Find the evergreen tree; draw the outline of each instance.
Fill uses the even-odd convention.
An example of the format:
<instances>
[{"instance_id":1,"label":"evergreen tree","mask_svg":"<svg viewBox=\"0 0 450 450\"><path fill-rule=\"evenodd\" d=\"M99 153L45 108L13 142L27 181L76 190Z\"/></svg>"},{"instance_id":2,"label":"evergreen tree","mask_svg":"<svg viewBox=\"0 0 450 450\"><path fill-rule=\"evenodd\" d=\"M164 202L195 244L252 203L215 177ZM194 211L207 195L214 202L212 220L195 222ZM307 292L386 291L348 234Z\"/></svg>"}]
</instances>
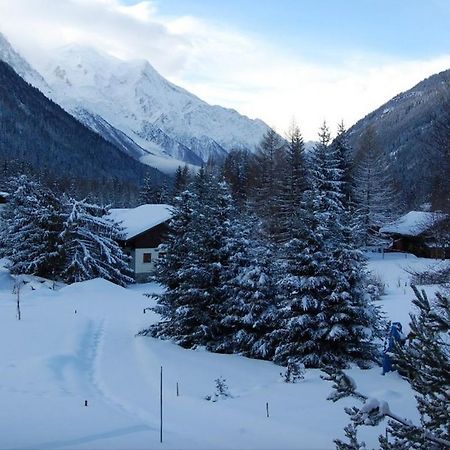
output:
<instances>
[{"instance_id":1,"label":"evergreen tree","mask_svg":"<svg viewBox=\"0 0 450 450\"><path fill-rule=\"evenodd\" d=\"M450 448L450 432L449 428L450 406L450 354L449 350L450 322L450 300L445 296L437 292L435 302L429 301L424 291L420 292L413 286L416 298L413 302L419 311L418 315L411 315L410 345L398 345L393 348L394 359L399 372L410 382L412 387L417 392L416 398L422 426L417 426L410 421L391 411L388 405L358 392L355 382L342 371L331 366L322 369L327 374L321 378L333 382L334 391L327 399L335 401L348 397L358 398L364 402L363 408L354 407L345 409L352 423L344 429L349 442L345 443L339 440L335 440L338 449L359 449L361 444L357 441L356 428L363 425L376 426L385 418L389 418L386 436L379 436L380 449L385 450L442 450Z\"/></svg>"},{"instance_id":2,"label":"evergreen tree","mask_svg":"<svg viewBox=\"0 0 450 450\"><path fill-rule=\"evenodd\" d=\"M351 209L354 204L354 183L352 170L353 162L353 153L346 136L346 130L342 121L338 126L338 130L337 135L333 141L332 146L337 155L338 167L341 171L342 191L343 196L341 200L345 209Z\"/></svg>"},{"instance_id":3,"label":"evergreen tree","mask_svg":"<svg viewBox=\"0 0 450 450\"><path fill-rule=\"evenodd\" d=\"M190 181L190 174L189 169L187 165L183 166L185 167L178 166L175 175L174 183L173 187L172 198L174 198L179 195L186 190Z\"/></svg>"},{"instance_id":4,"label":"evergreen tree","mask_svg":"<svg viewBox=\"0 0 450 450\"><path fill-rule=\"evenodd\" d=\"M286 170L283 175L284 181L282 184L282 189L279 200L280 208L280 216L279 218L281 231L279 240L284 243L291 237L292 221L295 221L301 205L302 195L307 187L307 177L304 142L299 127L293 122L288 134L288 143L286 147Z\"/></svg>"},{"instance_id":5,"label":"evergreen tree","mask_svg":"<svg viewBox=\"0 0 450 450\"><path fill-rule=\"evenodd\" d=\"M412 315L410 324L412 340L409 345L402 347L398 346L395 350L395 363L401 373L405 374L412 387L416 393L417 407L420 414L422 430L389 420L390 434L393 438L389 443L384 443L387 449L407 448L424 450L447 448L442 444L430 441L427 434L450 443L449 419L450 415L450 349L449 345L450 329L450 301L448 297L438 293L434 301L429 301L424 291L420 292L413 286L416 297L413 301L418 310L418 315Z\"/></svg>"},{"instance_id":6,"label":"evergreen tree","mask_svg":"<svg viewBox=\"0 0 450 450\"><path fill-rule=\"evenodd\" d=\"M331 290L329 274L330 258L325 249L320 221L313 211L313 203L314 193L309 189L305 194L305 202L293 225L291 239L284 245L278 271L280 273L279 288L281 298L280 311L281 320L277 330L274 334L275 340L279 343L276 350L274 361L282 365L286 365L291 357L295 357L308 367L318 367L321 362L321 351L318 339L318 332L324 319L321 315L323 295Z\"/></svg>"},{"instance_id":7,"label":"evergreen tree","mask_svg":"<svg viewBox=\"0 0 450 450\"><path fill-rule=\"evenodd\" d=\"M282 227L281 219L282 211L280 199L282 195L286 170L286 159L285 144L274 130L270 129L264 136L256 154L258 169L254 198L254 209L256 213L262 220L264 234L271 242L280 242L283 238L284 231Z\"/></svg>"},{"instance_id":8,"label":"evergreen tree","mask_svg":"<svg viewBox=\"0 0 450 450\"><path fill-rule=\"evenodd\" d=\"M253 155L252 155L247 151L241 150L231 151L227 156L224 161L221 174L230 187L231 194L235 203L239 209L243 209L248 199L252 182L252 169L251 171Z\"/></svg>"},{"instance_id":9,"label":"evergreen tree","mask_svg":"<svg viewBox=\"0 0 450 450\"><path fill-rule=\"evenodd\" d=\"M128 264L128 258L119 246L118 241L123 238L123 232L119 225L107 216L107 209L96 205L89 204L84 201L78 201L71 198L64 198L64 224L60 236L62 251L64 258L64 263L61 273L62 280L71 283L101 277L114 283L124 286L128 283L133 282Z\"/></svg>"},{"instance_id":10,"label":"evergreen tree","mask_svg":"<svg viewBox=\"0 0 450 450\"><path fill-rule=\"evenodd\" d=\"M144 181L139 194L139 200L140 204L166 204L168 197L168 190L166 184L156 184L152 176L147 176Z\"/></svg>"},{"instance_id":11,"label":"evergreen tree","mask_svg":"<svg viewBox=\"0 0 450 450\"><path fill-rule=\"evenodd\" d=\"M228 258L226 248L230 223L231 196L223 183L219 183L201 168L188 190L175 199L174 215L170 225L170 232L166 246L167 256L158 266L156 280L167 285L166 291L159 297L157 310L162 316L164 320L141 333L174 340L184 347L206 346L212 350L221 339L220 318L219 314L223 300L221 289L224 274L223 269Z\"/></svg>"},{"instance_id":12,"label":"evergreen tree","mask_svg":"<svg viewBox=\"0 0 450 450\"><path fill-rule=\"evenodd\" d=\"M0 222L0 256L8 258L11 262L11 272L17 274L31 274L51 278L57 274L61 264L61 255L59 243L59 234L62 226L61 209L61 203L52 191L44 187L37 181L23 175L9 180L6 187L10 194Z\"/></svg>"},{"instance_id":13,"label":"evergreen tree","mask_svg":"<svg viewBox=\"0 0 450 450\"><path fill-rule=\"evenodd\" d=\"M393 184L387 168L384 162L382 152L377 142L374 130L370 128L366 132L359 150L358 159L355 170L355 198L359 220L360 245L367 246L379 245L383 242L378 233L379 228L383 225L393 220L398 212L399 206L396 193L393 188Z\"/></svg>"},{"instance_id":14,"label":"evergreen tree","mask_svg":"<svg viewBox=\"0 0 450 450\"><path fill-rule=\"evenodd\" d=\"M350 362L365 364L375 356L376 348L371 342L374 334L378 333L378 311L369 303L364 291L365 281L363 255L354 248L349 214L342 203L344 186L341 156L334 146L329 146L330 136L325 123L319 134L320 140L311 156L310 187L304 194L304 204L293 227L293 238L284 246L284 257L281 263L280 289L284 294L285 301L281 311L284 317L278 333L279 344L274 360L284 364L292 357L299 358L306 366L315 367L329 364L344 367Z\"/></svg>"},{"instance_id":15,"label":"evergreen tree","mask_svg":"<svg viewBox=\"0 0 450 450\"><path fill-rule=\"evenodd\" d=\"M234 219L227 250L230 256L226 268L225 280L222 285L222 292L224 300L221 313L221 324L224 331L225 339L217 348L218 351L243 354L250 357L265 359L271 359L274 353L274 342L271 335L276 328L278 317L276 301L276 289L273 271L273 255L270 250L270 246L262 242L257 236L257 229L260 223L254 219L238 220Z\"/></svg>"}]
</instances>

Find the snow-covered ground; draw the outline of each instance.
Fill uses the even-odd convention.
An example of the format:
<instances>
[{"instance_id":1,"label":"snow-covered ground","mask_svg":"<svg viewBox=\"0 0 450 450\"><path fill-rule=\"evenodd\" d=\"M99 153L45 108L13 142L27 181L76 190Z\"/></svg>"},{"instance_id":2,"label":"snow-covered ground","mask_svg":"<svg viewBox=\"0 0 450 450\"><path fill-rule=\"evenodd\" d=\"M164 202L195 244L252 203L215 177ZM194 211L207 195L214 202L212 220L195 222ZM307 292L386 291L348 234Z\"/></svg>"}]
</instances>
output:
<instances>
[{"instance_id":1,"label":"snow-covered ground","mask_svg":"<svg viewBox=\"0 0 450 450\"><path fill-rule=\"evenodd\" d=\"M21 290L21 321L16 320L16 297L12 292L14 282L7 270L0 268L0 448L66 449L236 448L334 449L333 438L343 437L343 426L349 422L343 408L358 402L347 398L335 404L326 400L332 385L320 379L319 370L308 370L305 379L295 384L285 384L280 377L281 368L271 363L237 356L186 350L169 343L134 335L158 317L154 313L142 311L153 303L142 293L158 290L156 285L139 285L125 289L100 279L51 290L51 284L36 282ZM413 296L404 267L423 267L431 261L403 255L387 254L383 260L379 254L371 257L369 266L386 284L386 295L381 303L389 318L407 324ZM392 411L416 421L415 401L408 384L395 373L382 377L379 368L363 371L355 368L349 371L363 393L389 402ZM233 397L213 403L205 400L205 396L214 392L214 380L221 376L225 378ZM164 373L164 442L159 443L159 378L161 365ZM370 448L377 447L377 434L385 429L382 424L378 429L367 429L362 436ZM270 417L266 417L266 401L269 405ZM179 397L175 394L179 383Z\"/></svg>"}]
</instances>

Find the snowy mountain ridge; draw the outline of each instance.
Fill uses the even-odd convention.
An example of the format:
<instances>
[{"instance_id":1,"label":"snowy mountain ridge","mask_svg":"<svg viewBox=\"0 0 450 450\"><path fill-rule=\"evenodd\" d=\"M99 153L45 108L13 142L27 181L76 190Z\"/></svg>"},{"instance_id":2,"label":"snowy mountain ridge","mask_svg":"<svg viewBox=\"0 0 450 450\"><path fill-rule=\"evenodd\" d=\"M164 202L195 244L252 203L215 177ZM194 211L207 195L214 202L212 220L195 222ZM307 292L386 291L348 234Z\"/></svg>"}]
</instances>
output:
<instances>
[{"instance_id":1,"label":"snowy mountain ridge","mask_svg":"<svg viewBox=\"0 0 450 450\"><path fill-rule=\"evenodd\" d=\"M255 150L264 134L269 128L263 121L248 118L231 109L210 105L184 89L175 85L164 78L145 60L124 61L88 46L72 44L63 47L37 63L37 71L15 50L0 32L0 59L6 62L25 80L38 89L89 128L98 133L125 153L146 164L171 173L179 166L185 163L198 166L212 157L223 157L233 149Z\"/></svg>"},{"instance_id":2,"label":"snowy mountain ridge","mask_svg":"<svg viewBox=\"0 0 450 450\"><path fill-rule=\"evenodd\" d=\"M85 46L71 44L58 50L41 69L54 94L54 99L67 110L91 127L88 116L94 117L99 116L126 135L144 150L141 160L151 164L147 153L179 159L188 163L199 165L210 157L226 155L231 149L242 149L255 150L263 135L269 128L263 121L250 119L233 110L210 105L184 89L173 84L163 77L145 60L124 61Z\"/></svg>"},{"instance_id":3,"label":"snowy mountain ridge","mask_svg":"<svg viewBox=\"0 0 450 450\"><path fill-rule=\"evenodd\" d=\"M14 49L2 33L0 33L0 59L12 67L13 67L17 74L30 84L38 89L49 98L51 95L51 90L47 83L41 75L17 52Z\"/></svg>"}]
</instances>

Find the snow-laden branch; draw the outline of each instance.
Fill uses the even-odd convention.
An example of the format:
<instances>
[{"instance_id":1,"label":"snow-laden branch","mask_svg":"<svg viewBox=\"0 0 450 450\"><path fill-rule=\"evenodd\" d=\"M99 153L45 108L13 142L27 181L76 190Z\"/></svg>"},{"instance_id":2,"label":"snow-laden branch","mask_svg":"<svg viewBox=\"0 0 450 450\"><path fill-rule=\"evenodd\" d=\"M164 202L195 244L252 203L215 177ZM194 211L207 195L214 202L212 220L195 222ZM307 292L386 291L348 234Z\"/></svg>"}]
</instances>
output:
<instances>
[{"instance_id":1,"label":"snow-laden branch","mask_svg":"<svg viewBox=\"0 0 450 450\"><path fill-rule=\"evenodd\" d=\"M401 417L391 411L387 402L379 400L375 398L371 398L357 391L357 385L353 378L343 372L342 370L329 367L322 369L325 374L321 376L322 379L333 382L333 387L334 391L329 395L327 399L335 402L343 398L349 397L353 397L357 398L363 402L363 406L359 409L355 407L345 409L350 416L355 425L363 425L376 426L386 417L391 419L414 431L419 432L427 439L437 444L450 448L450 441L437 437L422 427L415 425L409 420Z\"/></svg>"}]
</instances>

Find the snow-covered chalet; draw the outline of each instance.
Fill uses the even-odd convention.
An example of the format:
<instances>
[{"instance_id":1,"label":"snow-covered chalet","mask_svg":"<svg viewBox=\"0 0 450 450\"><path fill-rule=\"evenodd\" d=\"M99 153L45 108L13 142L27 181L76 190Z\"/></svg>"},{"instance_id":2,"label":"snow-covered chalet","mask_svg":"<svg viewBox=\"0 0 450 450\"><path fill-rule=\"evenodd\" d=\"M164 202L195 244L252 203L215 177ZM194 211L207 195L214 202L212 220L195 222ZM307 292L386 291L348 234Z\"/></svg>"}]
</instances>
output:
<instances>
[{"instance_id":1,"label":"snow-covered chalet","mask_svg":"<svg viewBox=\"0 0 450 450\"><path fill-rule=\"evenodd\" d=\"M381 228L379 232L391 238L392 242L391 246L391 250L411 253L419 257L450 259L450 216L439 212L410 211L395 221Z\"/></svg>"},{"instance_id":2,"label":"snow-covered chalet","mask_svg":"<svg viewBox=\"0 0 450 450\"><path fill-rule=\"evenodd\" d=\"M172 215L171 210L171 206L160 204L146 204L135 208L113 209L110 210L111 218L118 222L124 229L124 240L120 242L125 251L131 258L131 268L137 282L145 282L154 271L156 260L164 256L164 252L161 246L168 230L168 222Z\"/></svg>"}]
</instances>

